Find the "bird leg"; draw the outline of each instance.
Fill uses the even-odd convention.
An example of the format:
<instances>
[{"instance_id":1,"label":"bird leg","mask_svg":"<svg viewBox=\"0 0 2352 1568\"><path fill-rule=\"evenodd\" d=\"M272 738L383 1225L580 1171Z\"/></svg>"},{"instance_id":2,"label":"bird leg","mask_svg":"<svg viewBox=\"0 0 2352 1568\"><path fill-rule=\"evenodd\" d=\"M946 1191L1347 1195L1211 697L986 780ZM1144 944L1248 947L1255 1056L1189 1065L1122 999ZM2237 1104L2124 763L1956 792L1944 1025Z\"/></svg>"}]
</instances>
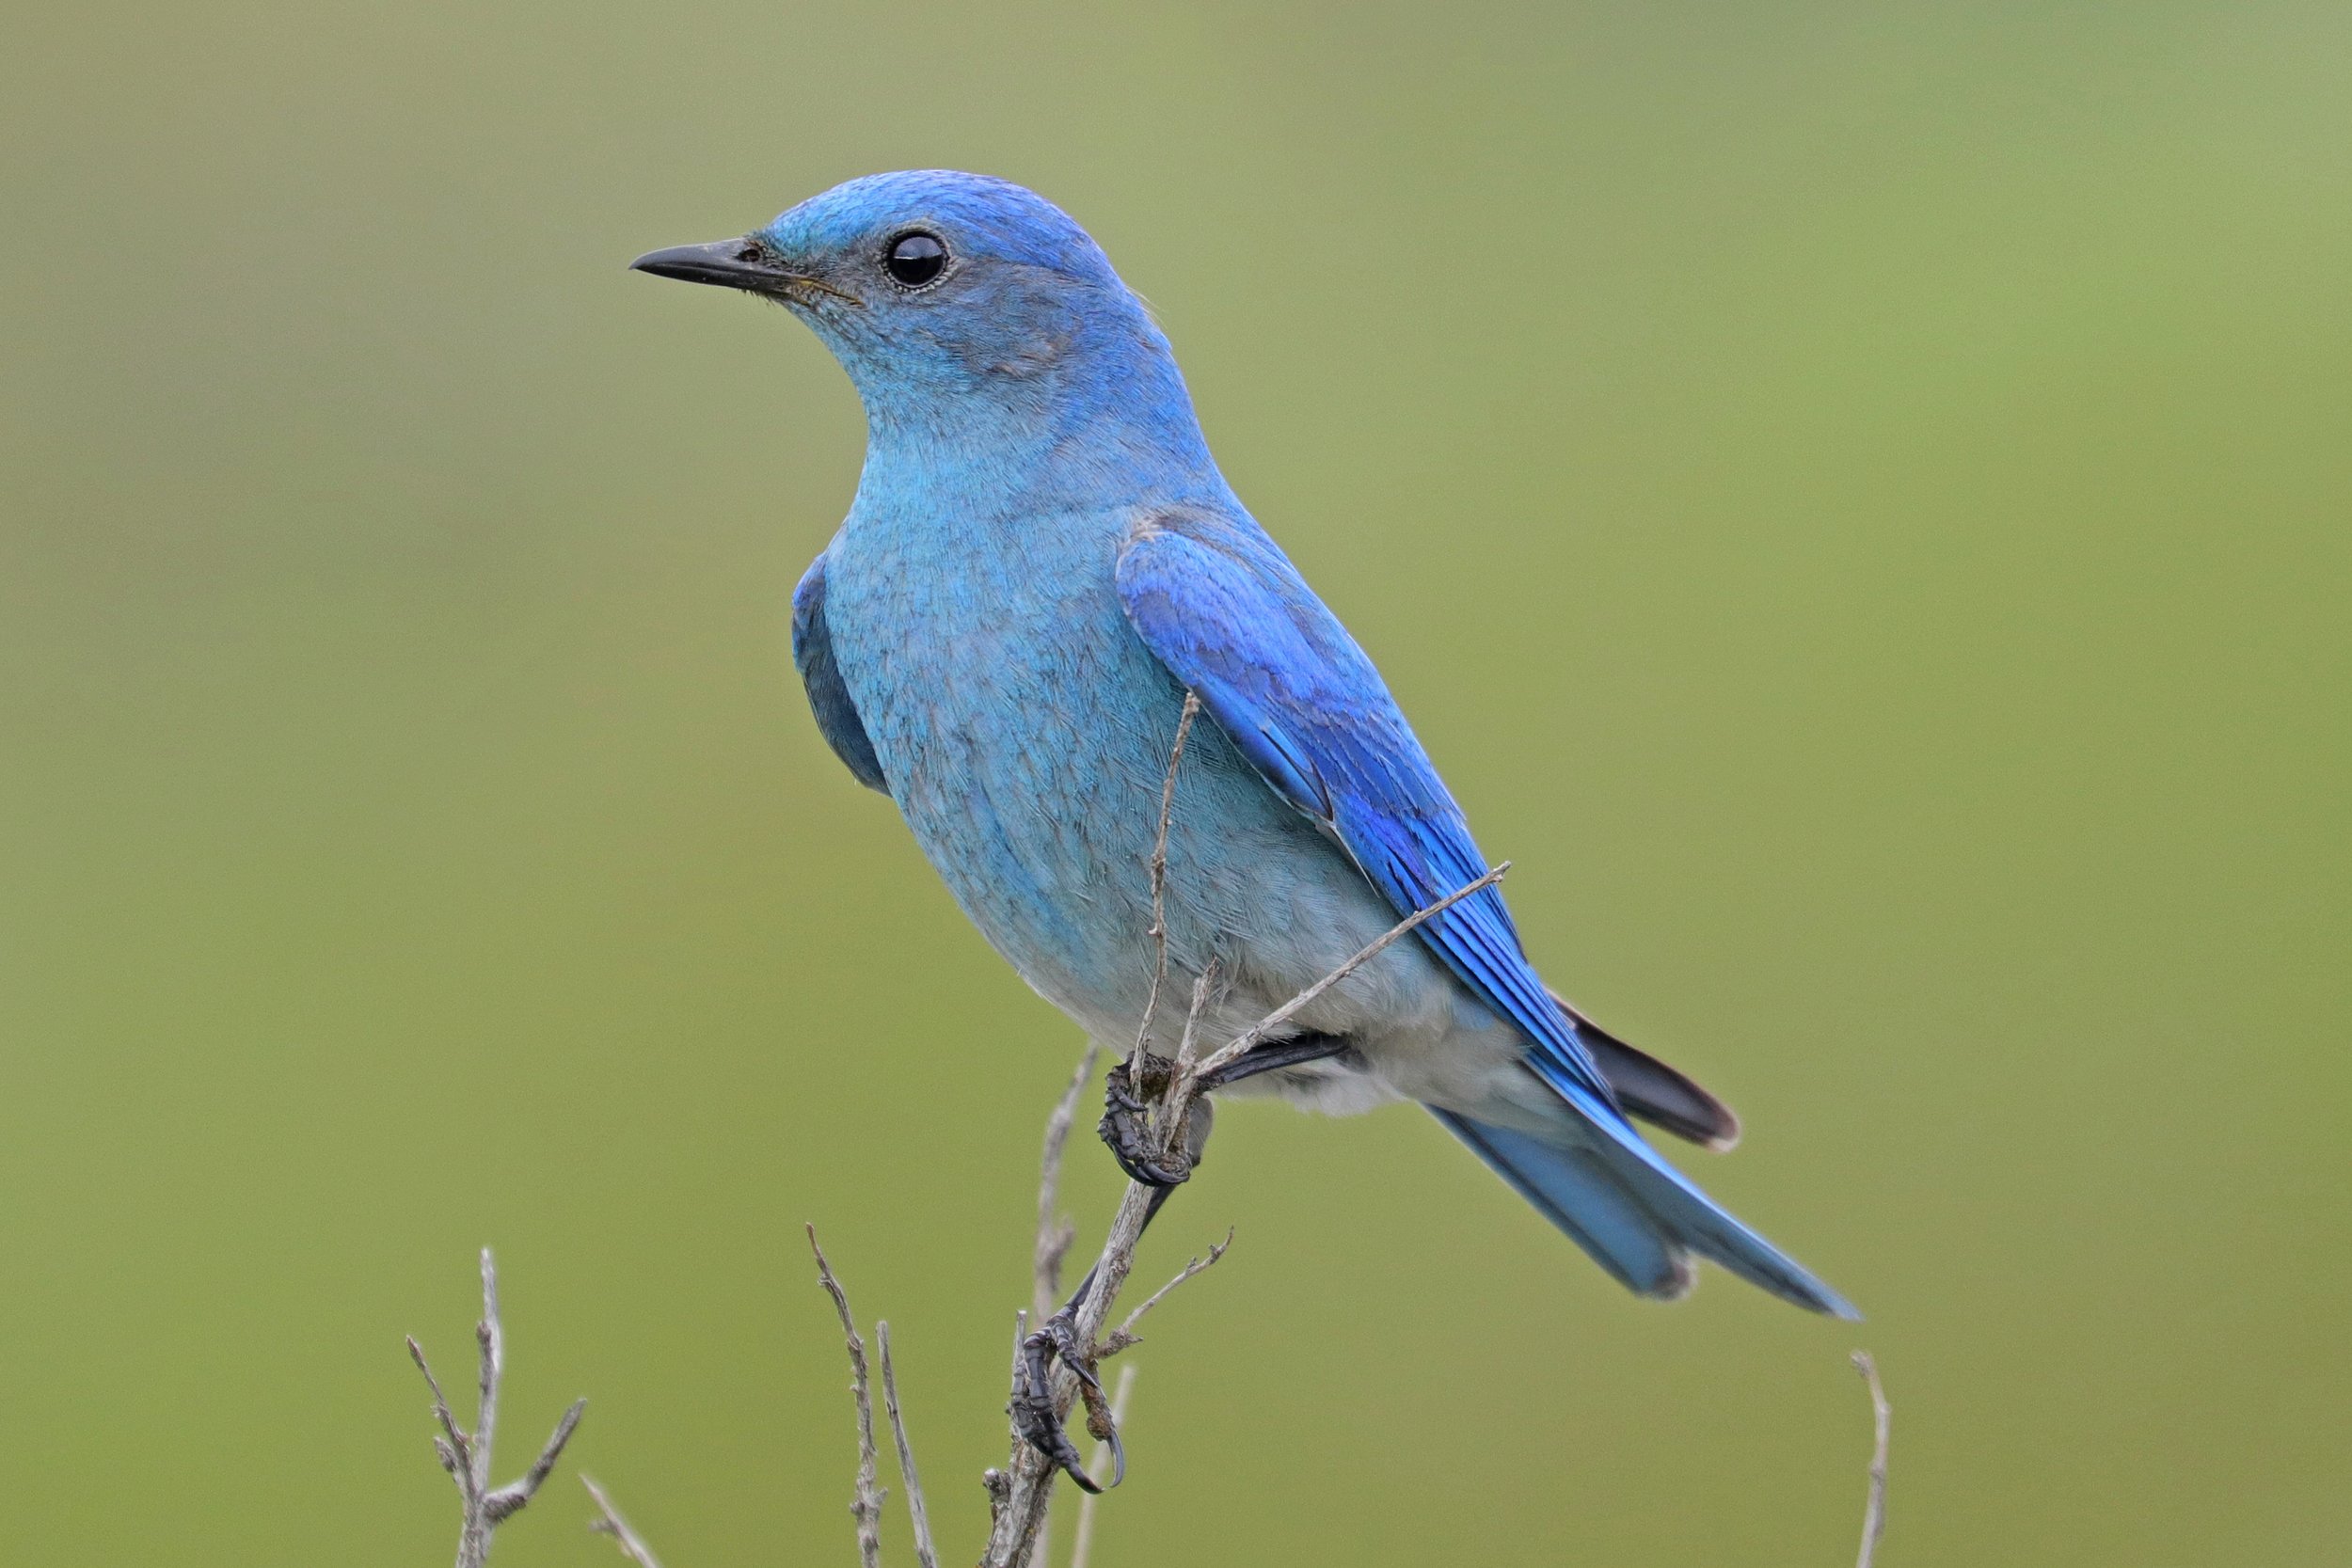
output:
<instances>
[{"instance_id":1,"label":"bird leg","mask_svg":"<svg viewBox=\"0 0 2352 1568\"><path fill-rule=\"evenodd\" d=\"M1114 1468L1111 1486L1124 1478L1125 1455L1096 1371L1094 1347L1082 1342L1076 1327L1077 1313L1096 1286L1100 1265L1089 1269L1066 1304L1021 1341L1015 1384L1009 1408L1017 1433L1089 1494L1104 1489L1084 1470L1081 1456L1066 1433L1052 1391L1052 1370L1057 1360L1072 1369L1087 1408L1089 1433L1110 1447ZM1112 1069L1101 1131L1115 1158L1132 1180L1151 1189L1137 1239L1147 1229L1174 1190L1200 1164L1213 1123L1213 1111L1206 1100L1196 1100L1187 1111L1183 1136L1163 1161L1149 1118L1149 1106L1165 1093L1172 1065L1166 1057L1141 1056L1138 1095L1123 1062Z\"/></svg>"},{"instance_id":2,"label":"bird leg","mask_svg":"<svg viewBox=\"0 0 2352 1568\"><path fill-rule=\"evenodd\" d=\"M1111 1448L1114 1487L1124 1478L1125 1454L1093 1364L1092 1347L1081 1344L1075 1324L1078 1311L1096 1284L1097 1271L1090 1270L1065 1305L1021 1343L1018 1378L1009 1409L1017 1432L1084 1491L1096 1494L1104 1488L1084 1470L1081 1457L1065 1432L1052 1395L1052 1370L1056 1359L1072 1369L1087 1409L1089 1433ZM1100 1134L1129 1179L1152 1189L1141 1226L1146 1230L1173 1191L1200 1165L1213 1124L1213 1105L1203 1097L1188 1107L1183 1136L1163 1155L1150 1119L1152 1107L1165 1098L1173 1066L1168 1058L1139 1053L1132 1073L1128 1062L1115 1065L1108 1075ZM1199 1082L1203 1091L1223 1087L1256 1075L1333 1057L1352 1048L1343 1037L1310 1034L1256 1047Z\"/></svg>"},{"instance_id":3,"label":"bird leg","mask_svg":"<svg viewBox=\"0 0 2352 1568\"><path fill-rule=\"evenodd\" d=\"M1215 1072L1203 1075L1200 1081L1203 1091L1224 1087L1268 1071L1293 1068L1347 1053L1353 1049L1352 1041L1345 1037L1310 1032L1256 1046Z\"/></svg>"}]
</instances>

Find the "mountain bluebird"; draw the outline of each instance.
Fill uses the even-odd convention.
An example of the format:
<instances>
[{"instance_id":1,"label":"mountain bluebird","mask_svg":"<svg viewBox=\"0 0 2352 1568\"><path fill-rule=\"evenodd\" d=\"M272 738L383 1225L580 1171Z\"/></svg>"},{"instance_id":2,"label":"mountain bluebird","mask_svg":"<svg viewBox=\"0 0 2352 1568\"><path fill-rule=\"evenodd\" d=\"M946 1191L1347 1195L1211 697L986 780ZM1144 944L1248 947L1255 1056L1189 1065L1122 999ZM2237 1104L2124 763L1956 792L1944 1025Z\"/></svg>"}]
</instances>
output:
<instances>
[{"instance_id":1,"label":"mountain bluebird","mask_svg":"<svg viewBox=\"0 0 2352 1568\"><path fill-rule=\"evenodd\" d=\"M889 795L962 909L1018 973L1096 1039L1123 1052L1133 1041L1158 968L1149 860L1184 694L1200 701L1167 832L1164 924L1169 995L1186 998L1204 971L1217 976L1202 1036L1229 1039L1398 922L1477 879L1488 867L1454 802L1369 658L1235 498L1210 454L1168 340L1088 233L1039 195L993 178L922 170L860 178L804 202L746 237L645 255L640 271L740 290L781 303L822 339L853 381L868 417L868 451L850 515L793 595L793 653L822 735L859 781ZM1637 1293L1671 1299L1691 1288L1693 1254L1813 1311L1853 1316L1838 1294L1714 1203L1645 1143L1628 1117L1719 1148L1738 1135L1730 1110L1681 1074L1612 1037L1549 990L1529 963L1500 892L1489 887L1429 920L1295 1016L1293 1036L1242 1058L1222 1091L1264 1090L1329 1113L1417 1101L1609 1273ZM1152 1025L1152 1049L1172 1055L1184 1006Z\"/></svg>"}]
</instances>

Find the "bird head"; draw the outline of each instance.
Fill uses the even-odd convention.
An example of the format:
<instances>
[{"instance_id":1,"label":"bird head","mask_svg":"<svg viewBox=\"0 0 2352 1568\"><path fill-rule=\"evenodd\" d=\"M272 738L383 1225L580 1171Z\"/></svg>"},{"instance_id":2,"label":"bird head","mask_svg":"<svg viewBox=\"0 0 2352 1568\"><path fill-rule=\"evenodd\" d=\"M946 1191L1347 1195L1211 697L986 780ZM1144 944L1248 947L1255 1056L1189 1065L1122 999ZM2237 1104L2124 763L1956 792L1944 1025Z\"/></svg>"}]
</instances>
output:
<instances>
[{"instance_id":1,"label":"bird head","mask_svg":"<svg viewBox=\"0 0 2352 1568\"><path fill-rule=\"evenodd\" d=\"M811 327L848 370L877 424L951 420L958 406L1044 413L1126 392L1183 398L1166 340L1091 237L1055 205L1021 186L982 175L931 170L879 174L849 182L787 210L772 222L739 238L657 251L635 260L632 268L660 277L729 287L782 304Z\"/></svg>"}]
</instances>

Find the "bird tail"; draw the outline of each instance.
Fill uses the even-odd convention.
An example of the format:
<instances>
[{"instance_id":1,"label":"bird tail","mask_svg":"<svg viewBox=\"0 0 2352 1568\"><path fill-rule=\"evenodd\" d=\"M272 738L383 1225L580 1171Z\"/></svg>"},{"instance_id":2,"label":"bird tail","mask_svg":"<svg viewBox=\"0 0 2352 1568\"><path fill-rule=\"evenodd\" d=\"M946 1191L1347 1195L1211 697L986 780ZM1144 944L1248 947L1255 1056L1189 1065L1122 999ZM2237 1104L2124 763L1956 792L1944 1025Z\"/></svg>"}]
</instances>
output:
<instances>
[{"instance_id":1,"label":"bird tail","mask_svg":"<svg viewBox=\"0 0 2352 1568\"><path fill-rule=\"evenodd\" d=\"M1860 1314L1830 1288L1708 1198L1605 1107L1595 1104L1573 1140L1550 1141L1430 1106L1433 1114L1519 1194L1619 1281L1641 1295L1672 1300L1688 1292L1695 1278L1690 1256L1704 1257L1779 1297L1813 1311L1852 1320Z\"/></svg>"}]
</instances>

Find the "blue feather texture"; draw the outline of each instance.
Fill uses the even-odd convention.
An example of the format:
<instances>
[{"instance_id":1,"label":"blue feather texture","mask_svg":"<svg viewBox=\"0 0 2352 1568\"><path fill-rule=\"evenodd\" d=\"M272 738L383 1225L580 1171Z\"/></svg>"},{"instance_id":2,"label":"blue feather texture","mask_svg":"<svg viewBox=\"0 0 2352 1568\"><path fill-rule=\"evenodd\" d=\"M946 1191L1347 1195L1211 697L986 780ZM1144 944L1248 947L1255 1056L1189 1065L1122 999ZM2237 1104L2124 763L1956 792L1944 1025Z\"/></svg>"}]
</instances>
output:
<instances>
[{"instance_id":1,"label":"blue feather texture","mask_svg":"<svg viewBox=\"0 0 2352 1568\"><path fill-rule=\"evenodd\" d=\"M919 170L857 180L795 207L742 239L646 258L647 270L742 288L781 301L815 331L848 371L868 415L868 454L850 515L794 595L794 656L823 736L860 781L889 795L963 911L1026 981L1100 1039L1121 1048L1134 1037L1156 966L1148 860L1178 710L1190 689L1208 715L1187 751L1168 833L1167 950L1181 996L1204 973L1217 977L1203 1027L1228 1037L1303 990L1390 927L1485 875L1489 863L1375 666L1233 494L1211 456L1168 340L1084 230L1035 193L982 176ZM1726 1148L1737 1119L1695 1084L1584 1022L1549 991L1528 958L1501 892L1490 887L1443 911L1296 1015L1297 1028L1347 1040L1346 1053L1239 1085L1335 1113L1418 1101L1618 1280L1644 1295L1679 1295L1696 1255L1812 1310L1851 1316L1845 1300L1713 1202L1645 1141L1629 1117ZM1168 1018L1153 1038L1166 1051L1182 1019Z\"/></svg>"},{"instance_id":2,"label":"blue feather texture","mask_svg":"<svg viewBox=\"0 0 2352 1568\"><path fill-rule=\"evenodd\" d=\"M832 750L862 784L887 795L888 785L880 763L834 661L825 610L825 561L821 555L807 570L793 594L790 643L795 665L803 679L815 720Z\"/></svg>"}]
</instances>

